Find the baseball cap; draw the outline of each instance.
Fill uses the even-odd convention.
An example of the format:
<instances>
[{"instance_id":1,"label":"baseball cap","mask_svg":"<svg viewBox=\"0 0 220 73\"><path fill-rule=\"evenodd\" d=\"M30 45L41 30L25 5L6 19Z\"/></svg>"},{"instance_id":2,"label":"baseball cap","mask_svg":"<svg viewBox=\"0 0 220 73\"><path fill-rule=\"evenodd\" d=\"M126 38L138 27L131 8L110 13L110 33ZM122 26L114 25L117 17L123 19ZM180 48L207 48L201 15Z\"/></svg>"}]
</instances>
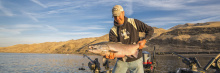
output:
<instances>
[{"instance_id":1,"label":"baseball cap","mask_svg":"<svg viewBox=\"0 0 220 73\"><path fill-rule=\"evenodd\" d=\"M115 16L119 16L122 10L123 11L124 11L122 6L120 5L115 5L112 9L113 18Z\"/></svg>"}]
</instances>

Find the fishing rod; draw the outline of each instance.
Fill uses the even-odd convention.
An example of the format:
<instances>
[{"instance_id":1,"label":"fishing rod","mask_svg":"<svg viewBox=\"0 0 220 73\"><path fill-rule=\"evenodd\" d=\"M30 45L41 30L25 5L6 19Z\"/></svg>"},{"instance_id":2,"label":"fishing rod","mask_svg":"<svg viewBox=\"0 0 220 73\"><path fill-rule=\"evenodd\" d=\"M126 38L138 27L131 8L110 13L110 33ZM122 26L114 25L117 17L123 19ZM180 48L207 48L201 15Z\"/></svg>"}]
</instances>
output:
<instances>
[{"instance_id":1,"label":"fishing rod","mask_svg":"<svg viewBox=\"0 0 220 73\"><path fill-rule=\"evenodd\" d=\"M96 59L95 57L95 60L93 60L88 56L86 54L82 54L85 55L82 57L86 57L91 61L88 63L88 67L91 68L89 69L93 71L93 73L112 73L112 69L109 68L109 63L108 59L105 59L105 61L103 61L103 66L105 66L105 71L100 71L101 69L100 64L97 57Z\"/></svg>"},{"instance_id":2,"label":"fishing rod","mask_svg":"<svg viewBox=\"0 0 220 73\"><path fill-rule=\"evenodd\" d=\"M197 72L195 73L202 73L198 71L197 68L201 68L201 66L197 58L195 57L193 57L187 58L183 56L178 54L175 52L172 53L182 58L182 62L186 64L186 65L190 67L189 69L191 70L189 70L181 69L180 67L180 71L179 69L177 73L181 72L179 73L181 73L185 71L191 73L192 72L193 73Z\"/></svg>"},{"instance_id":3,"label":"fishing rod","mask_svg":"<svg viewBox=\"0 0 220 73\"><path fill-rule=\"evenodd\" d=\"M85 45L77 50L75 51L78 52L85 47L92 43L96 41L96 40L93 41Z\"/></svg>"}]
</instances>

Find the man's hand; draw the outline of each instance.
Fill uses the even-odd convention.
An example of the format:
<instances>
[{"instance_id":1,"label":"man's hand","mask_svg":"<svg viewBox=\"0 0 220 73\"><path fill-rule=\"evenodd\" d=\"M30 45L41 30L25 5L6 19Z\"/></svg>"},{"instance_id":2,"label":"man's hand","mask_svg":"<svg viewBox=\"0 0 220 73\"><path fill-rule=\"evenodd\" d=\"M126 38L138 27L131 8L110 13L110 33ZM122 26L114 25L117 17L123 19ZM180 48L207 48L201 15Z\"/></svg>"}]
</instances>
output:
<instances>
[{"instance_id":1,"label":"man's hand","mask_svg":"<svg viewBox=\"0 0 220 73\"><path fill-rule=\"evenodd\" d=\"M139 46L139 49L141 49L145 46L146 40L144 39L138 42Z\"/></svg>"},{"instance_id":2,"label":"man's hand","mask_svg":"<svg viewBox=\"0 0 220 73\"><path fill-rule=\"evenodd\" d=\"M114 53L110 52L111 53L104 56L108 59L114 59L115 55Z\"/></svg>"}]
</instances>

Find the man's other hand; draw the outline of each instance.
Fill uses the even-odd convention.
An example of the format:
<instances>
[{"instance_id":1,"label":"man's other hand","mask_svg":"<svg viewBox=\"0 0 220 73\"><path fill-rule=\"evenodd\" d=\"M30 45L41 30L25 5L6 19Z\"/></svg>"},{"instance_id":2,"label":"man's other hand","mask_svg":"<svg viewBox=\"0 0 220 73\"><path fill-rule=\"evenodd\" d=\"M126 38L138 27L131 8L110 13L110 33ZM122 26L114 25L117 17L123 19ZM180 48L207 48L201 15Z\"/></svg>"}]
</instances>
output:
<instances>
[{"instance_id":1,"label":"man's other hand","mask_svg":"<svg viewBox=\"0 0 220 73\"><path fill-rule=\"evenodd\" d=\"M145 46L146 40L144 39L138 42L139 46L139 49L141 49Z\"/></svg>"}]
</instances>

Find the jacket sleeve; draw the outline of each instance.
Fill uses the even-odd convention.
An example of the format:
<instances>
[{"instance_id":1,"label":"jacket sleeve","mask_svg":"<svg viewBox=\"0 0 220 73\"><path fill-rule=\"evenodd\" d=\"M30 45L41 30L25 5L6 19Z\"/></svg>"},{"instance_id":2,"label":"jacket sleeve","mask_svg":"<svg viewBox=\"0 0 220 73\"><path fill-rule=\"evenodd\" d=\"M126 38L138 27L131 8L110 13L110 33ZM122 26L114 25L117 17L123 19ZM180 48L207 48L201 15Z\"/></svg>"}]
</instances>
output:
<instances>
[{"instance_id":1,"label":"jacket sleeve","mask_svg":"<svg viewBox=\"0 0 220 73\"><path fill-rule=\"evenodd\" d=\"M118 42L117 36L115 34L112 30L110 30L109 35L109 42Z\"/></svg>"},{"instance_id":2,"label":"jacket sleeve","mask_svg":"<svg viewBox=\"0 0 220 73\"><path fill-rule=\"evenodd\" d=\"M150 26L148 26L148 25L144 23L139 20L135 19L136 27L137 25L137 30L140 32L145 32L145 38L143 38L147 40L151 38L154 32L154 29Z\"/></svg>"}]
</instances>

